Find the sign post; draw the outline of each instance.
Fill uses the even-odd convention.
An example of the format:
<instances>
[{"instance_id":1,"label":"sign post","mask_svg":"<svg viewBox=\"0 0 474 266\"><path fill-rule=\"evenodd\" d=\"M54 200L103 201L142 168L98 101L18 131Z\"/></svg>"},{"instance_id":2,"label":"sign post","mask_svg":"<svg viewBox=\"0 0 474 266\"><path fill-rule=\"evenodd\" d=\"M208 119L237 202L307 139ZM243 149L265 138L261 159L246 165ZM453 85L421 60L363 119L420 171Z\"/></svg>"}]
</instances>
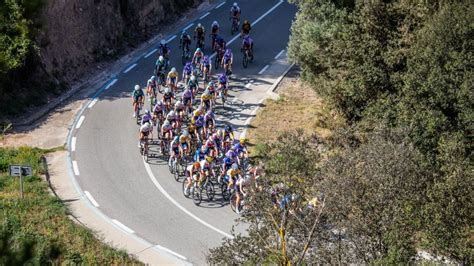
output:
<instances>
[{"instance_id":1,"label":"sign post","mask_svg":"<svg viewBox=\"0 0 474 266\"><path fill-rule=\"evenodd\" d=\"M10 176L19 176L20 178L20 194L22 199L24 198L23 191L23 176L31 176L32 174L32 169L30 166L24 165L10 165L9 169L10 171Z\"/></svg>"}]
</instances>

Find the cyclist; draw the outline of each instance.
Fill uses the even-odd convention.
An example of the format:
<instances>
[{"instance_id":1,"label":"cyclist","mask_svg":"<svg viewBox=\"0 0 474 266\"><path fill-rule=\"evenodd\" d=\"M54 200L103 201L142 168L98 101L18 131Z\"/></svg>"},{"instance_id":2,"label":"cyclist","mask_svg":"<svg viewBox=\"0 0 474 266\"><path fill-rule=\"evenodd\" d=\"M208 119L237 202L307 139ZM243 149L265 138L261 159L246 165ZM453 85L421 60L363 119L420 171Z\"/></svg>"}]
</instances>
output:
<instances>
[{"instance_id":1,"label":"cyclist","mask_svg":"<svg viewBox=\"0 0 474 266\"><path fill-rule=\"evenodd\" d=\"M206 90L202 93L201 98L201 105L205 107L206 110L208 110L212 108L211 102L212 98L212 96L208 90Z\"/></svg>"},{"instance_id":2,"label":"cyclist","mask_svg":"<svg viewBox=\"0 0 474 266\"><path fill-rule=\"evenodd\" d=\"M246 145L247 140L243 137L240 137L239 142L234 145L233 148L238 155L238 165L242 165L241 164L240 158L247 158L248 156L248 151Z\"/></svg>"},{"instance_id":3,"label":"cyclist","mask_svg":"<svg viewBox=\"0 0 474 266\"><path fill-rule=\"evenodd\" d=\"M175 112L175 111L172 110L167 114L166 119L167 120L171 123L173 129L179 128L178 127L178 121L177 116Z\"/></svg>"},{"instance_id":4,"label":"cyclist","mask_svg":"<svg viewBox=\"0 0 474 266\"><path fill-rule=\"evenodd\" d=\"M187 62L184 67L183 70L182 75L182 79L185 84L187 84L188 83L190 78L193 71L193 67L191 62Z\"/></svg>"},{"instance_id":5,"label":"cyclist","mask_svg":"<svg viewBox=\"0 0 474 266\"><path fill-rule=\"evenodd\" d=\"M181 100L179 100L175 103L174 110L177 115L177 119L178 123L177 128L180 128L181 124L182 119L183 121L184 116L185 106Z\"/></svg>"},{"instance_id":6,"label":"cyclist","mask_svg":"<svg viewBox=\"0 0 474 266\"><path fill-rule=\"evenodd\" d=\"M188 87L186 87L182 94L182 101L185 106L187 109L188 113L191 112L192 108L192 104L193 94L192 90Z\"/></svg>"},{"instance_id":7,"label":"cyclist","mask_svg":"<svg viewBox=\"0 0 474 266\"><path fill-rule=\"evenodd\" d=\"M227 77L225 73L220 73L218 77L218 88L221 92L224 95L222 96L226 95L227 91Z\"/></svg>"},{"instance_id":8,"label":"cyclist","mask_svg":"<svg viewBox=\"0 0 474 266\"><path fill-rule=\"evenodd\" d=\"M188 82L188 87L192 92L193 95L196 95L199 89L198 82L196 77L193 72Z\"/></svg>"},{"instance_id":9,"label":"cyclist","mask_svg":"<svg viewBox=\"0 0 474 266\"><path fill-rule=\"evenodd\" d=\"M200 180L205 180L210 173L212 175L210 176L215 176L215 173L213 169L214 168L212 163L213 159L211 156L206 156L205 159L200 161Z\"/></svg>"},{"instance_id":10,"label":"cyclist","mask_svg":"<svg viewBox=\"0 0 474 266\"><path fill-rule=\"evenodd\" d=\"M215 42L219 31L219 25L217 21L213 21L212 25L211 26L211 32L210 36L213 38L211 38L212 42L212 48L214 49Z\"/></svg>"},{"instance_id":11,"label":"cyclist","mask_svg":"<svg viewBox=\"0 0 474 266\"><path fill-rule=\"evenodd\" d=\"M213 139L212 138L208 138L205 143L204 145L205 145L208 151L209 156L214 157L216 157L218 154L217 150L217 146Z\"/></svg>"},{"instance_id":12,"label":"cyclist","mask_svg":"<svg viewBox=\"0 0 474 266\"><path fill-rule=\"evenodd\" d=\"M243 197L245 197L247 193L246 193L244 189L246 182L242 175L238 175L236 182L234 187L236 192L236 203L235 210L237 214L240 214L242 210L240 208L241 201Z\"/></svg>"},{"instance_id":13,"label":"cyclist","mask_svg":"<svg viewBox=\"0 0 474 266\"><path fill-rule=\"evenodd\" d=\"M241 30L241 37L244 36L248 35L249 34L251 29L251 25L249 21L247 20L245 20L242 25Z\"/></svg>"},{"instance_id":14,"label":"cyclist","mask_svg":"<svg viewBox=\"0 0 474 266\"><path fill-rule=\"evenodd\" d=\"M204 45L205 34L205 30L204 26L200 23L199 22L195 29L194 33L194 37L195 41L197 38L197 42L196 46L201 48L203 47L200 47ZM201 42L201 46L200 45Z\"/></svg>"},{"instance_id":15,"label":"cyclist","mask_svg":"<svg viewBox=\"0 0 474 266\"><path fill-rule=\"evenodd\" d=\"M240 22L240 18L241 10L236 1L235 3L234 1L233 5L230 10L230 15L229 20L236 19L238 25Z\"/></svg>"},{"instance_id":16,"label":"cyclist","mask_svg":"<svg viewBox=\"0 0 474 266\"><path fill-rule=\"evenodd\" d=\"M204 121L204 117L203 115L199 115L198 117L194 119L198 140L200 142L204 141L203 136Z\"/></svg>"},{"instance_id":17,"label":"cyclist","mask_svg":"<svg viewBox=\"0 0 474 266\"><path fill-rule=\"evenodd\" d=\"M253 53L253 40L249 37L251 36L246 35L243 40L241 50L243 53L245 50L249 50L249 52L251 60L255 59L254 58Z\"/></svg>"},{"instance_id":18,"label":"cyclist","mask_svg":"<svg viewBox=\"0 0 474 266\"><path fill-rule=\"evenodd\" d=\"M181 156L187 156L189 155L190 141L190 137L188 131L184 130L182 134L180 135L179 139Z\"/></svg>"},{"instance_id":19,"label":"cyclist","mask_svg":"<svg viewBox=\"0 0 474 266\"><path fill-rule=\"evenodd\" d=\"M231 187L232 187L236 184L235 183L240 175L240 169L239 171L238 166L235 162L233 165L232 163L231 169L228 170L225 177L225 181L228 182L228 186Z\"/></svg>"},{"instance_id":20,"label":"cyclist","mask_svg":"<svg viewBox=\"0 0 474 266\"><path fill-rule=\"evenodd\" d=\"M187 30L183 30L181 35L180 38L179 48L182 48L183 51L188 51L190 50L189 47L191 44L191 36L185 31Z\"/></svg>"},{"instance_id":21,"label":"cyclist","mask_svg":"<svg viewBox=\"0 0 474 266\"><path fill-rule=\"evenodd\" d=\"M163 124L161 129L161 133L162 139L167 139L165 140L171 141L173 134L172 130L172 126L170 122L171 121L165 120Z\"/></svg>"},{"instance_id":22,"label":"cyclist","mask_svg":"<svg viewBox=\"0 0 474 266\"><path fill-rule=\"evenodd\" d=\"M207 86L206 90L210 93L212 97L211 97L214 104L215 104L215 100L217 97L217 92L215 86L215 82L211 80Z\"/></svg>"},{"instance_id":23,"label":"cyclist","mask_svg":"<svg viewBox=\"0 0 474 266\"><path fill-rule=\"evenodd\" d=\"M199 161L203 160L207 155L208 157L208 151L206 146L204 145L202 145L201 148L197 149L194 155L194 161Z\"/></svg>"},{"instance_id":24,"label":"cyclist","mask_svg":"<svg viewBox=\"0 0 474 266\"><path fill-rule=\"evenodd\" d=\"M166 40L162 39L160 42L159 49L158 47L159 53L160 55L164 57L165 63L165 69L168 68L169 60L169 54L171 49L168 46Z\"/></svg>"},{"instance_id":25,"label":"cyclist","mask_svg":"<svg viewBox=\"0 0 474 266\"><path fill-rule=\"evenodd\" d=\"M157 60L155 64L156 75L161 79L164 79L165 71L166 67L167 67L165 59L162 55L160 55ZM160 81L161 83L161 80Z\"/></svg>"},{"instance_id":26,"label":"cyclist","mask_svg":"<svg viewBox=\"0 0 474 266\"><path fill-rule=\"evenodd\" d=\"M194 180L194 182L197 182L199 179L200 170L200 166L201 166L199 162L194 162L194 163L190 165L186 168L186 172L185 174L187 177L188 184L184 189L184 194L188 195Z\"/></svg>"},{"instance_id":27,"label":"cyclist","mask_svg":"<svg viewBox=\"0 0 474 266\"><path fill-rule=\"evenodd\" d=\"M172 90L171 89L167 87L164 92L163 97L163 101L165 105L167 111L171 110L172 102L174 98L174 94Z\"/></svg>"},{"instance_id":28,"label":"cyclist","mask_svg":"<svg viewBox=\"0 0 474 266\"><path fill-rule=\"evenodd\" d=\"M234 140L234 136L232 127L230 125L226 125L223 131L222 132L221 138L222 138L224 144L223 146L224 152L227 152L228 149L231 148L230 145Z\"/></svg>"},{"instance_id":29,"label":"cyclist","mask_svg":"<svg viewBox=\"0 0 474 266\"><path fill-rule=\"evenodd\" d=\"M150 111L149 110L145 110L143 117L142 115L141 125L144 125L146 123L151 123L152 121L152 116Z\"/></svg>"},{"instance_id":30,"label":"cyclist","mask_svg":"<svg viewBox=\"0 0 474 266\"><path fill-rule=\"evenodd\" d=\"M157 92L156 94L158 84L157 83L156 78L155 76L151 76L151 77L147 82L147 95L151 96L152 94L155 99L156 97Z\"/></svg>"},{"instance_id":31,"label":"cyclist","mask_svg":"<svg viewBox=\"0 0 474 266\"><path fill-rule=\"evenodd\" d=\"M150 132L152 132L153 127L151 123L152 122L147 122L143 124L142 124L139 131L139 138L138 147L141 148L141 143L142 143L148 140L148 135L149 137Z\"/></svg>"},{"instance_id":32,"label":"cyclist","mask_svg":"<svg viewBox=\"0 0 474 266\"><path fill-rule=\"evenodd\" d=\"M159 120L161 125L161 123L164 119L165 106L163 102L160 100L158 101L157 101L153 109L153 121L155 121L155 124L157 120Z\"/></svg>"},{"instance_id":33,"label":"cyclist","mask_svg":"<svg viewBox=\"0 0 474 266\"><path fill-rule=\"evenodd\" d=\"M177 136L175 136L170 144L169 149L169 153L170 155L168 163L170 167L172 164L173 159L176 159L177 161L178 156L181 154L180 149L179 137Z\"/></svg>"},{"instance_id":34,"label":"cyclist","mask_svg":"<svg viewBox=\"0 0 474 266\"><path fill-rule=\"evenodd\" d=\"M201 48L198 47L195 52L192 59L192 63L198 67L200 68L201 61L203 57L204 56L202 51Z\"/></svg>"},{"instance_id":35,"label":"cyclist","mask_svg":"<svg viewBox=\"0 0 474 266\"><path fill-rule=\"evenodd\" d=\"M144 94L139 85L137 83L137 86L136 84L132 93L132 102L134 110L133 115L134 118L136 115L136 113L140 103L143 104L144 96Z\"/></svg>"},{"instance_id":36,"label":"cyclist","mask_svg":"<svg viewBox=\"0 0 474 266\"><path fill-rule=\"evenodd\" d=\"M201 73L206 73L208 78L211 74L211 69L212 69L211 65L211 61L208 56L204 56L203 61L202 59L201 69Z\"/></svg>"},{"instance_id":37,"label":"cyclist","mask_svg":"<svg viewBox=\"0 0 474 266\"><path fill-rule=\"evenodd\" d=\"M171 88L174 91L176 89L178 81L179 75L175 67L174 66L168 74L167 77L167 86Z\"/></svg>"},{"instance_id":38,"label":"cyclist","mask_svg":"<svg viewBox=\"0 0 474 266\"><path fill-rule=\"evenodd\" d=\"M220 36L217 35L215 41L214 45L213 47L215 52L223 53L221 52L224 51L226 47L226 43L224 39Z\"/></svg>"},{"instance_id":39,"label":"cyclist","mask_svg":"<svg viewBox=\"0 0 474 266\"><path fill-rule=\"evenodd\" d=\"M226 52L225 52L223 57L221 63L222 64L225 71L226 75L231 75L232 71L233 55L231 49L226 49Z\"/></svg>"},{"instance_id":40,"label":"cyclist","mask_svg":"<svg viewBox=\"0 0 474 266\"><path fill-rule=\"evenodd\" d=\"M209 109L204 116L205 128L214 128L215 124L215 116L212 110L213 109ZM210 133L208 132L207 132L205 133Z\"/></svg>"},{"instance_id":41,"label":"cyclist","mask_svg":"<svg viewBox=\"0 0 474 266\"><path fill-rule=\"evenodd\" d=\"M229 169L231 169L231 167L234 163L235 161L231 158L227 157L223 157L225 158L222 161L222 167L221 165L222 170L220 175L218 179L218 181L219 185L222 181L222 177L224 177Z\"/></svg>"}]
</instances>

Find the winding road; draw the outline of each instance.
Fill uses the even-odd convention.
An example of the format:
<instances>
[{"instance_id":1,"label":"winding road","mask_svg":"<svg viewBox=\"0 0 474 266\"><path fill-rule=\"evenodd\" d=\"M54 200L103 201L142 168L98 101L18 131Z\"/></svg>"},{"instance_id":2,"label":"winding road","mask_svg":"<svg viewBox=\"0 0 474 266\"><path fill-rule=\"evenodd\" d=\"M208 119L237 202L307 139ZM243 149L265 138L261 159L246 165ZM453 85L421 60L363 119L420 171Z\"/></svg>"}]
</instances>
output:
<instances>
[{"instance_id":1,"label":"winding road","mask_svg":"<svg viewBox=\"0 0 474 266\"><path fill-rule=\"evenodd\" d=\"M228 206L219 201L203 202L201 206L195 206L193 201L184 197L181 190L181 183L176 182L169 172L166 161L161 158L152 158L148 163L143 161L137 148L138 128L132 116L130 93L136 83L143 86L152 73L157 54L156 49L150 49L97 92L79 114L71 130L68 141L69 153L69 165L77 185L93 205L108 217L121 229L155 244L180 259L184 263L205 264L205 256L209 249L218 246L224 238L232 237L231 232L237 217ZM232 1L216 5L196 19L187 23L183 28L189 27L188 32L192 32L197 23L201 23L208 29L214 19L220 22L221 34L234 52L234 75L230 82L232 104L223 109L218 109L220 123L229 123L237 130L242 132L255 110L267 96L266 89L285 71L278 68L271 71L273 62L279 57L283 55L287 45L292 21L296 12L296 7L284 1L274 0L243 0L238 2L242 10L242 19L247 19L252 22L252 37L254 41L255 60L245 70L242 66L242 56L240 52L241 39L236 36L230 36L230 23L228 16ZM181 70L181 55L178 48L180 31L167 37L172 50L170 62ZM206 47L203 51L209 55L209 37L206 35ZM243 232L244 225L234 227L237 232ZM194 41L191 47L195 47Z\"/></svg>"}]
</instances>

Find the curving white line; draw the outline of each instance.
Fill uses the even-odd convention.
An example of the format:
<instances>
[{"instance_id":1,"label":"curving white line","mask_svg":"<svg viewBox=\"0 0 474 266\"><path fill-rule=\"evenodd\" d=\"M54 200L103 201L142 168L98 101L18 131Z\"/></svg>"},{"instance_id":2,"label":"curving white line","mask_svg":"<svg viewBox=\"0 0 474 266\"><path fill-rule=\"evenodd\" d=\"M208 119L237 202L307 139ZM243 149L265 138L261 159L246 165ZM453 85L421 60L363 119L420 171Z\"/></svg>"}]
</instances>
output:
<instances>
[{"instance_id":1,"label":"curving white line","mask_svg":"<svg viewBox=\"0 0 474 266\"><path fill-rule=\"evenodd\" d=\"M285 51L285 49L281 50L274 58L275 60L279 58Z\"/></svg>"},{"instance_id":2,"label":"curving white line","mask_svg":"<svg viewBox=\"0 0 474 266\"><path fill-rule=\"evenodd\" d=\"M166 39L166 43L168 43L175 39L177 36L178 35L175 35L171 37L167 40Z\"/></svg>"},{"instance_id":3,"label":"curving white line","mask_svg":"<svg viewBox=\"0 0 474 266\"><path fill-rule=\"evenodd\" d=\"M99 204L97 202L88 191L84 191L84 193L91 203L97 208L99 207Z\"/></svg>"},{"instance_id":4,"label":"curving white line","mask_svg":"<svg viewBox=\"0 0 474 266\"><path fill-rule=\"evenodd\" d=\"M207 12L207 13L201 16L200 19L202 19L206 17L211 13L209 12Z\"/></svg>"},{"instance_id":5,"label":"curving white line","mask_svg":"<svg viewBox=\"0 0 474 266\"><path fill-rule=\"evenodd\" d=\"M171 253L171 254L184 260L187 260L187 258L182 255L171 250L165 247L159 245L155 245L154 248L155 248L166 251L167 252Z\"/></svg>"},{"instance_id":6,"label":"curving white line","mask_svg":"<svg viewBox=\"0 0 474 266\"><path fill-rule=\"evenodd\" d=\"M161 193L170 201L177 207L192 218L210 229L228 238L233 239L233 236L215 227L201 219L189 211L181 205L174 199L173 199L157 180L152 171L150 166L143 159L143 163L148 174L151 180Z\"/></svg>"},{"instance_id":7,"label":"curving white line","mask_svg":"<svg viewBox=\"0 0 474 266\"><path fill-rule=\"evenodd\" d=\"M88 106L89 110L91 108L97 103L98 99L99 98L94 98L90 103Z\"/></svg>"},{"instance_id":8,"label":"curving white line","mask_svg":"<svg viewBox=\"0 0 474 266\"><path fill-rule=\"evenodd\" d=\"M190 24L183 29L183 31L185 31L192 27L194 24L195 23L192 23Z\"/></svg>"},{"instance_id":9,"label":"curving white line","mask_svg":"<svg viewBox=\"0 0 474 266\"><path fill-rule=\"evenodd\" d=\"M119 221L115 219L112 219L112 222L118 226L120 228L126 232L130 234L134 234L135 232L131 229L123 224Z\"/></svg>"},{"instance_id":10,"label":"curving white line","mask_svg":"<svg viewBox=\"0 0 474 266\"><path fill-rule=\"evenodd\" d=\"M223 2L214 8L217 9L221 7L221 6L225 4L225 1Z\"/></svg>"},{"instance_id":11,"label":"curving white line","mask_svg":"<svg viewBox=\"0 0 474 266\"><path fill-rule=\"evenodd\" d=\"M260 74L261 74L265 72L269 67L269 65L267 65L263 67L260 71L260 72L257 73Z\"/></svg>"},{"instance_id":12,"label":"curving white line","mask_svg":"<svg viewBox=\"0 0 474 266\"><path fill-rule=\"evenodd\" d=\"M82 115L79 120L78 123L77 123L75 128L78 129L80 128L85 118L85 117L86 116Z\"/></svg>"},{"instance_id":13,"label":"curving white line","mask_svg":"<svg viewBox=\"0 0 474 266\"><path fill-rule=\"evenodd\" d=\"M159 50L155 48L155 49L152 50L144 56L144 58L148 58L150 56L154 53L158 51Z\"/></svg>"},{"instance_id":14,"label":"curving white line","mask_svg":"<svg viewBox=\"0 0 474 266\"><path fill-rule=\"evenodd\" d=\"M76 145L77 137L73 137L71 143L71 151L73 151L73 153L76 149Z\"/></svg>"},{"instance_id":15,"label":"curving white line","mask_svg":"<svg viewBox=\"0 0 474 266\"><path fill-rule=\"evenodd\" d=\"M80 174L78 167L77 161L72 161L73 169L75 175L77 176L81 175Z\"/></svg>"},{"instance_id":16,"label":"curving white line","mask_svg":"<svg viewBox=\"0 0 474 266\"><path fill-rule=\"evenodd\" d=\"M129 67L122 73L126 74L127 73L135 67L138 65L135 63L133 64Z\"/></svg>"},{"instance_id":17,"label":"curving white line","mask_svg":"<svg viewBox=\"0 0 474 266\"><path fill-rule=\"evenodd\" d=\"M114 79L103 89L106 90L107 90L115 84L118 80L119 79Z\"/></svg>"},{"instance_id":18,"label":"curving white line","mask_svg":"<svg viewBox=\"0 0 474 266\"><path fill-rule=\"evenodd\" d=\"M285 1L281 0L278 3L265 13L252 23L251 26L254 26L256 24L271 12Z\"/></svg>"}]
</instances>

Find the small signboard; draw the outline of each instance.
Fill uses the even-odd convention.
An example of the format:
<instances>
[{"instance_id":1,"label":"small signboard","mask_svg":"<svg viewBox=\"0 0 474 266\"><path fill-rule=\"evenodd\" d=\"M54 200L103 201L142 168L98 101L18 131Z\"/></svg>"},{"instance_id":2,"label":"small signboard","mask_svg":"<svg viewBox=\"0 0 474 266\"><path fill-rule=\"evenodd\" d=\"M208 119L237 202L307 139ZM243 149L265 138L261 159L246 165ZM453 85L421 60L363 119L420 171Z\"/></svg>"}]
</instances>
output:
<instances>
[{"instance_id":1,"label":"small signboard","mask_svg":"<svg viewBox=\"0 0 474 266\"><path fill-rule=\"evenodd\" d=\"M10 165L9 172L10 170L10 176L31 176L32 174L32 169L30 166L22 165Z\"/></svg>"}]
</instances>

